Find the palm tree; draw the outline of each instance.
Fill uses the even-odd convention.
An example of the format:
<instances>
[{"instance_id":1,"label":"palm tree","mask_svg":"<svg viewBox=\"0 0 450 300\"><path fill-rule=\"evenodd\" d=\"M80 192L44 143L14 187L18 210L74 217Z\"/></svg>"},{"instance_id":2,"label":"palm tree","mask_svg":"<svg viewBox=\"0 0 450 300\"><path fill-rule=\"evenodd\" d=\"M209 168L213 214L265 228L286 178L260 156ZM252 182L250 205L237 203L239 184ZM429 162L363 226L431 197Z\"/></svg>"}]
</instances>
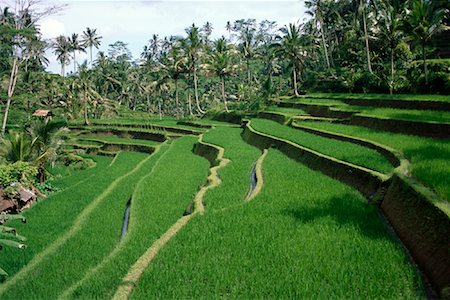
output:
<instances>
[{"instance_id":1,"label":"palm tree","mask_svg":"<svg viewBox=\"0 0 450 300\"><path fill-rule=\"evenodd\" d=\"M55 42L53 45L54 49L54 53L57 55L57 59L61 65L61 76L64 77L65 75L65 67L68 63L69 62L69 58L70 46L66 37L62 35L57 37Z\"/></svg>"},{"instance_id":2,"label":"palm tree","mask_svg":"<svg viewBox=\"0 0 450 300\"><path fill-rule=\"evenodd\" d=\"M305 1L305 6L309 9L306 13L314 17L314 22L318 28L319 28L323 46L325 59L329 72L331 72L330 59L329 61L328 51L327 47L325 34L324 29L324 22L323 17L322 4L321 0L311 0L309 1Z\"/></svg>"},{"instance_id":3,"label":"palm tree","mask_svg":"<svg viewBox=\"0 0 450 300\"><path fill-rule=\"evenodd\" d=\"M382 0L380 4L380 9L378 10L379 20L378 24L379 32L381 39L387 42L390 50L390 66L391 78L389 84L389 90L390 94L393 94L393 87L395 78L395 74L394 51L398 44L401 39L403 33L401 30L403 15L405 6L405 2L402 0Z\"/></svg>"},{"instance_id":4,"label":"palm tree","mask_svg":"<svg viewBox=\"0 0 450 300\"><path fill-rule=\"evenodd\" d=\"M75 78L74 84L74 88L77 93L83 108L84 116L84 121L85 125L89 125L90 123L88 119L88 115L89 105L97 98L103 98L95 90L93 85L93 81L91 79L90 73L84 63L79 70L79 76Z\"/></svg>"},{"instance_id":5,"label":"palm tree","mask_svg":"<svg viewBox=\"0 0 450 300\"><path fill-rule=\"evenodd\" d=\"M222 37L215 42L215 48L213 52L210 57L210 63L209 68L214 74L220 78L221 84L221 93L225 108L226 111L229 112L226 99L225 90L225 77L234 74L234 69L238 66L232 63L232 59L230 51L228 46L224 37Z\"/></svg>"},{"instance_id":6,"label":"palm tree","mask_svg":"<svg viewBox=\"0 0 450 300\"><path fill-rule=\"evenodd\" d=\"M199 57L199 53L201 46L198 27L196 27L194 23L192 26L186 29L186 33L189 35L185 41L187 54L190 60L190 64L191 64L190 68L193 76L194 90L195 97L197 110L200 114L204 114L205 112L200 106L199 100L198 89L197 66L198 61Z\"/></svg>"},{"instance_id":7,"label":"palm tree","mask_svg":"<svg viewBox=\"0 0 450 300\"><path fill-rule=\"evenodd\" d=\"M447 12L445 9L437 9L434 2L430 0L413 0L411 9L404 23L405 31L409 34L409 38L415 42L421 45L424 71L425 77L425 84L428 85L428 75L426 61L426 55L425 48L428 42L433 35L443 29L444 26L442 22Z\"/></svg>"},{"instance_id":8,"label":"palm tree","mask_svg":"<svg viewBox=\"0 0 450 300\"><path fill-rule=\"evenodd\" d=\"M358 10L361 15L362 15L363 25L364 36L366 52L367 60L368 72L373 73L371 65L370 51L369 44L369 39L367 25L366 8L370 8L370 0L369 1L365 0L360 0L359 3Z\"/></svg>"},{"instance_id":9,"label":"palm tree","mask_svg":"<svg viewBox=\"0 0 450 300\"><path fill-rule=\"evenodd\" d=\"M231 31L233 27L230 21L227 21L225 28L228 32L228 36L230 43L231 41Z\"/></svg>"},{"instance_id":10,"label":"palm tree","mask_svg":"<svg viewBox=\"0 0 450 300\"><path fill-rule=\"evenodd\" d=\"M45 166L48 164L53 164L57 159L60 153L63 142L63 135L67 132L67 128L64 127L65 123L52 121L49 119L33 123L28 129L28 133L33 143L34 152L33 163L38 168L38 175L41 183L45 181L46 177L46 173Z\"/></svg>"},{"instance_id":11,"label":"palm tree","mask_svg":"<svg viewBox=\"0 0 450 300\"><path fill-rule=\"evenodd\" d=\"M283 54L283 56L290 60L292 67L292 71L293 89L294 95L298 97L299 95L297 87L297 75L300 70L304 65L304 56L302 47L302 43L301 26L297 26L291 23L289 25L282 28L279 30L285 35L281 38L281 42L278 46L279 51Z\"/></svg>"},{"instance_id":12,"label":"palm tree","mask_svg":"<svg viewBox=\"0 0 450 300\"><path fill-rule=\"evenodd\" d=\"M82 42L84 47L89 47L90 53L90 63L92 66L92 49L94 46L97 50L98 49L100 45L100 41L103 37L98 35L97 36L96 29L92 29L88 27L87 26L86 31L83 31L83 37Z\"/></svg>"},{"instance_id":13,"label":"palm tree","mask_svg":"<svg viewBox=\"0 0 450 300\"><path fill-rule=\"evenodd\" d=\"M82 43L78 38L78 34L76 34L74 33L68 40L70 52L74 53L73 54L74 68L74 73L76 73L76 52L79 51L85 52L85 48Z\"/></svg>"},{"instance_id":14,"label":"palm tree","mask_svg":"<svg viewBox=\"0 0 450 300\"><path fill-rule=\"evenodd\" d=\"M175 42L172 46L167 56L167 64L164 65L164 67L168 72L169 76L174 80L175 86L175 97L177 109L181 111L182 110L180 105L179 96L179 80L183 74L187 71L187 66L188 60L181 46L181 42Z\"/></svg>"}]
</instances>

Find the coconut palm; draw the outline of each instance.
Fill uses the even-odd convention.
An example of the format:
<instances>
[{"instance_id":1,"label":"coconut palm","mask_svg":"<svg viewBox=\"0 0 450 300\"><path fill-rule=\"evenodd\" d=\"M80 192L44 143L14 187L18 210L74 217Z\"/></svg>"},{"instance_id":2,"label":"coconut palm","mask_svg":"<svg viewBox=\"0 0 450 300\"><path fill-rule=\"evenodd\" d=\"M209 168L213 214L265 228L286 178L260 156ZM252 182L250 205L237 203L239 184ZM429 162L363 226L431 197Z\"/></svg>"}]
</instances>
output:
<instances>
[{"instance_id":1,"label":"coconut palm","mask_svg":"<svg viewBox=\"0 0 450 300\"><path fill-rule=\"evenodd\" d=\"M84 47L89 47L90 53L90 64L92 65L92 49L94 46L97 50L98 49L100 45L100 41L102 38L102 36L100 36L96 33L96 29L92 29L88 27L87 26L86 31L83 31L83 37L82 42Z\"/></svg>"},{"instance_id":2,"label":"coconut palm","mask_svg":"<svg viewBox=\"0 0 450 300\"><path fill-rule=\"evenodd\" d=\"M64 77L65 75L65 66L68 65L70 57L69 56L70 50L70 46L66 37L62 35L57 37L53 45L54 49L54 53L57 55L57 59L58 61L61 65L61 76Z\"/></svg>"},{"instance_id":3,"label":"coconut palm","mask_svg":"<svg viewBox=\"0 0 450 300\"><path fill-rule=\"evenodd\" d=\"M324 21L323 15L322 4L323 0L312 0L308 1L305 1L305 5L307 9L310 9L305 12L310 15L314 18L314 22L318 28L319 29L322 41L326 63L328 69L331 73L330 59L329 58L324 27L325 26Z\"/></svg>"},{"instance_id":4,"label":"coconut palm","mask_svg":"<svg viewBox=\"0 0 450 300\"><path fill-rule=\"evenodd\" d=\"M224 102L225 110L229 113L225 92L225 82L226 76L232 75L237 67L237 65L232 63L232 57L231 52L228 46L224 37L222 37L215 42L215 48L213 52L210 56L210 62L209 66L210 71L220 78L221 86L221 92L222 98Z\"/></svg>"},{"instance_id":5,"label":"coconut palm","mask_svg":"<svg viewBox=\"0 0 450 300\"><path fill-rule=\"evenodd\" d=\"M179 80L183 74L187 72L188 66L188 60L182 47L180 42L175 42L172 46L167 56L167 63L162 66L167 70L169 75L175 83L175 97L177 109L180 111L182 110L180 105L179 96Z\"/></svg>"},{"instance_id":6,"label":"coconut palm","mask_svg":"<svg viewBox=\"0 0 450 300\"><path fill-rule=\"evenodd\" d=\"M68 39L69 49L71 53L72 51L73 55L74 69L74 73L76 73L76 52L78 51L85 52L85 48L83 44L78 38L78 34L75 34L75 33Z\"/></svg>"},{"instance_id":7,"label":"coconut palm","mask_svg":"<svg viewBox=\"0 0 450 300\"><path fill-rule=\"evenodd\" d=\"M409 38L421 46L424 72L425 78L425 84L428 84L428 75L426 61L426 54L425 49L427 44L432 36L444 28L442 21L447 13L447 10L440 8L441 9L436 8L435 3L430 0L413 0L411 9L404 23L404 27L409 36Z\"/></svg>"},{"instance_id":8,"label":"coconut palm","mask_svg":"<svg viewBox=\"0 0 450 300\"><path fill-rule=\"evenodd\" d=\"M370 0L369 1L365 0L360 0L359 2L358 9L359 15L360 13L362 18L363 24L363 28L365 44L367 61L368 71L371 73L373 73L371 65L370 51L369 42L369 38L367 24L367 12L370 6Z\"/></svg>"},{"instance_id":9,"label":"coconut palm","mask_svg":"<svg viewBox=\"0 0 450 300\"><path fill-rule=\"evenodd\" d=\"M192 73L194 86L194 92L195 96L196 106L198 113L202 114L206 113L200 106L198 89L197 66L199 58L199 54L201 45L198 26L197 28L194 23L193 25L185 30L188 35L187 40L184 40L186 51L186 53L190 61L190 69Z\"/></svg>"},{"instance_id":10,"label":"coconut palm","mask_svg":"<svg viewBox=\"0 0 450 300\"><path fill-rule=\"evenodd\" d=\"M379 37L387 43L390 51L390 69L391 76L389 84L389 90L391 95L393 92L393 88L395 77L395 72L394 53L395 49L400 41L402 37L403 33L401 29L404 10L405 8L405 2L402 0L382 0L379 4L378 17L379 15L378 21Z\"/></svg>"},{"instance_id":11,"label":"coconut palm","mask_svg":"<svg viewBox=\"0 0 450 300\"><path fill-rule=\"evenodd\" d=\"M292 67L292 71L293 91L294 95L298 97L299 95L297 87L297 75L300 69L304 67L304 51L302 45L302 40L301 27L291 23L279 30L284 34L281 38L281 40L277 47L279 52L285 57L289 60Z\"/></svg>"}]
</instances>

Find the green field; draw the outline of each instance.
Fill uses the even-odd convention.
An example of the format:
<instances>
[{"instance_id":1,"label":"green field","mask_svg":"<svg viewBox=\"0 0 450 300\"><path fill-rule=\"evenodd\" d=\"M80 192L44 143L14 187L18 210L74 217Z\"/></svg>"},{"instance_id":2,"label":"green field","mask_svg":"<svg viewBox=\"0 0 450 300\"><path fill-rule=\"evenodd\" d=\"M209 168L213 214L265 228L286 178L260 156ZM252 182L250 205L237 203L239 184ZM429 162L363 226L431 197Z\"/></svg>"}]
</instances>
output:
<instances>
[{"instance_id":1,"label":"green field","mask_svg":"<svg viewBox=\"0 0 450 300\"><path fill-rule=\"evenodd\" d=\"M433 188L440 196L446 199L450 199L450 178L448 175L450 168L450 162L447 158L450 153L450 142L447 140L440 140L390 133L381 132L357 126L334 124L323 122L309 122L306 126L313 128L321 129L367 139L372 140L399 150L410 160L412 164L411 171L413 175L428 186Z\"/></svg>"},{"instance_id":2,"label":"green field","mask_svg":"<svg viewBox=\"0 0 450 300\"><path fill-rule=\"evenodd\" d=\"M102 149L105 145L135 145L156 149L152 154L120 151L111 156L81 155L95 163L84 171L58 164L49 169L52 179L49 183L58 190L23 212L28 224L15 221L6 223L27 238L25 251L6 247L1 252L1 265L10 275L0 286L0 299L105 299L125 297L136 299L224 298L243 299L331 298L418 299L426 297L421 266L417 267L405 253L401 238L393 234L386 222L382 193L377 205L372 204L372 195L363 196L355 183L327 173L328 166L320 166L314 171L283 154L274 143L267 151L251 146L252 141L243 138L244 126L210 119L145 118L144 114L128 113L126 118L92 120L93 126L71 125L76 129L68 135L65 152L77 147ZM410 163L408 173L403 174L433 195L423 201L432 201L434 210L446 212L450 197L449 163L450 141L390 133L356 126L319 121L298 121L298 117L310 117L301 109L270 106L265 111L285 116L286 126L271 120L248 116L251 128L276 139L290 142L329 160L338 160L357 166L359 171L377 175L381 179L377 193L391 185L389 179L400 171L395 162L389 162L385 155L370 148L372 143L384 145L398 157L404 156ZM352 110L361 114L381 118L446 122L450 120L448 112L444 112L351 106L340 101L348 96L340 94L335 97L288 99L306 103L327 106L337 110ZM304 131L301 127L342 134L350 137L345 141ZM194 201L212 181L210 174L217 168L218 186L206 190L199 203ZM121 234L127 206L130 210L128 228L125 235ZM208 144L205 157L195 154L200 142ZM248 194L260 179L262 188L249 201ZM148 133L134 140L132 132ZM352 138L364 139L367 143L360 145ZM113 131L103 135L96 131ZM218 152L223 157L211 157ZM176 124L181 121L191 125Z\"/></svg>"},{"instance_id":3,"label":"green field","mask_svg":"<svg viewBox=\"0 0 450 300\"><path fill-rule=\"evenodd\" d=\"M169 243L147 270L132 295L133 299L154 298L166 299L181 298L308 298L312 296L320 298L413 298L421 296L419 280L411 264L406 261L401 248L387 233L373 206L368 205L357 192L316 172L313 172L275 151L270 151L263 164L267 183L263 189L262 194L246 205L233 207L224 211L212 211L195 220Z\"/></svg>"},{"instance_id":4,"label":"green field","mask_svg":"<svg viewBox=\"0 0 450 300\"><path fill-rule=\"evenodd\" d=\"M392 165L381 155L375 151L355 144L321 137L284 126L272 121L260 119L252 119L252 127L258 131L285 139L291 141L300 145L319 152L345 161L384 173L388 173L392 171Z\"/></svg>"}]
</instances>

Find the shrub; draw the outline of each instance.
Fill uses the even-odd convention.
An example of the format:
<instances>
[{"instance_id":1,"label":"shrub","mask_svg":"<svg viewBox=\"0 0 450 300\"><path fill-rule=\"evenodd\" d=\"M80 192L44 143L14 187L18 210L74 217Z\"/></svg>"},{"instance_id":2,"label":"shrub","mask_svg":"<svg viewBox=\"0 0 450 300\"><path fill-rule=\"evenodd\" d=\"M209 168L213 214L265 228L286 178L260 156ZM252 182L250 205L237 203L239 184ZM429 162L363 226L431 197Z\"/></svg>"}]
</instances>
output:
<instances>
[{"instance_id":1,"label":"shrub","mask_svg":"<svg viewBox=\"0 0 450 300\"><path fill-rule=\"evenodd\" d=\"M26 162L19 161L12 164L0 166L0 185L6 187L10 185L14 182L18 182L23 185L26 186L33 182L38 172L37 168Z\"/></svg>"}]
</instances>

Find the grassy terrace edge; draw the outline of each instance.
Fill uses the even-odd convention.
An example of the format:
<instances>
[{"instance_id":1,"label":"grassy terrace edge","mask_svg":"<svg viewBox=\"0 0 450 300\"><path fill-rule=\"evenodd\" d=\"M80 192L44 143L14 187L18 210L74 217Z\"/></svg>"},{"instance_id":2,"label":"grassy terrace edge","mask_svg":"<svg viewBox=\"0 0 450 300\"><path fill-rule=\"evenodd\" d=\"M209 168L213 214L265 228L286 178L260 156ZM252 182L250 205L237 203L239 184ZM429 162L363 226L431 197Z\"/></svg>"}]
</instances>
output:
<instances>
[{"instance_id":1,"label":"grassy terrace edge","mask_svg":"<svg viewBox=\"0 0 450 300\"><path fill-rule=\"evenodd\" d=\"M395 172L391 178L385 175L340 161L291 142L256 131L251 126L247 121L243 135L245 141L262 149L273 147L277 148L289 157L304 164L314 170L318 170L331 177L335 178L356 188L368 199L373 199L380 204L383 212L394 228L396 232L415 260L430 280L435 289L443 296L450 287L450 268L446 268L450 263L450 217L435 205L429 190L413 181L399 172Z\"/></svg>"}]
</instances>

